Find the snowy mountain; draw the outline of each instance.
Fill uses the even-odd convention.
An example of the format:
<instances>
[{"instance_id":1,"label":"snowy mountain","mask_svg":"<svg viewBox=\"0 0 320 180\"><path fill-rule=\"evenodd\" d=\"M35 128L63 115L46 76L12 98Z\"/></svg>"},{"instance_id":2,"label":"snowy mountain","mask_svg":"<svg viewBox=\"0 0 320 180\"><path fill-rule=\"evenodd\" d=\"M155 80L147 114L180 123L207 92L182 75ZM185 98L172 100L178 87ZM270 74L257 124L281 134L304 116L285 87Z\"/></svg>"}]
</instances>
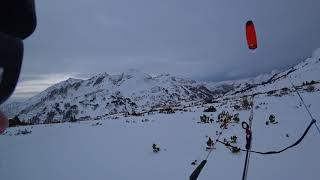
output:
<instances>
[{"instance_id":1,"label":"snowy mountain","mask_svg":"<svg viewBox=\"0 0 320 180\"><path fill-rule=\"evenodd\" d=\"M4 113L10 117L10 118L16 115L21 107L21 105L24 103L20 102L6 102L0 106L0 109L4 112L6 112Z\"/></svg>"},{"instance_id":2,"label":"snowy mountain","mask_svg":"<svg viewBox=\"0 0 320 180\"><path fill-rule=\"evenodd\" d=\"M247 78L238 80L232 80L217 82L206 82L205 84L208 89L218 94L224 94L231 92L238 91L242 89L244 89L268 80L274 75L280 72L281 71L275 70L272 71L272 72L264 74L262 74L256 77Z\"/></svg>"},{"instance_id":3,"label":"snowy mountain","mask_svg":"<svg viewBox=\"0 0 320 180\"><path fill-rule=\"evenodd\" d=\"M320 48L314 52L312 56L299 64L284 71L273 71L267 74L263 74L256 77L233 81L226 81L215 83L202 83L187 79L172 76L168 74L153 77L142 72L132 69L124 73L117 75L110 75L106 73L99 74L87 80L75 79L69 79L52 86L37 95L22 103L8 104L2 107L3 111L7 113L11 118L17 114L21 120L29 120L34 123L50 122L55 121L70 121L73 119L81 120L100 119L106 116L120 113L125 114L132 114L146 112L158 108L170 106L188 105L194 102L198 102L210 100L220 97L239 96L264 93L281 95L289 92L293 90L292 83L299 88L308 88L310 84L319 83L320 79Z\"/></svg>"},{"instance_id":4,"label":"snowy mountain","mask_svg":"<svg viewBox=\"0 0 320 180\"><path fill-rule=\"evenodd\" d=\"M252 119L251 129L252 134L250 164L248 163L248 179L318 179L320 155L319 132L316 127L309 127L311 119L301 101L300 96L319 125L320 87L320 48L308 59L289 69L239 81L222 82L215 84L206 84L167 75L153 77L133 69L119 75L100 74L87 80L69 79L51 87L21 104L7 104L3 110L19 109L19 117L37 123L59 120L71 121L75 118L85 120L74 123L45 124L10 127L1 136L0 173L4 179L33 179L37 180L72 179L82 180L89 179L116 179L120 180L133 179L162 179L189 179L190 175L203 160L208 160L199 176L198 180L221 179L241 179L243 172L243 167L246 160L246 152L237 151L219 142L227 142L238 148L245 149L247 142L247 131L243 129L242 123ZM126 116L128 114L165 106L181 105L173 114L167 114L158 112L148 113L143 116ZM255 94L254 98L248 98L254 105L251 112L248 108L236 108L244 105L243 96ZM223 97L207 103L185 106L190 103L214 98L224 93ZM219 141L213 144L212 151L208 151L208 138ZM254 153L284 150L280 153L270 155ZM225 113L233 119L228 121L221 120ZM300 94L294 93L292 83L299 90ZM160 151L154 152L153 143L158 147ZM215 111L208 112L209 107L214 107ZM13 168L20 173L12 173ZM203 123L203 117L209 121ZM111 116L116 113L125 113ZM238 117L237 122L233 117Z\"/></svg>"},{"instance_id":5,"label":"snowy mountain","mask_svg":"<svg viewBox=\"0 0 320 180\"><path fill-rule=\"evenodd\" d=\"M207 144L208 138L230 141L232 136L236 136L237 140L232 145L245 149L246 141L246 133L241 124L242 120L248 122L250 111L241 109L236 110L233 104L239 104L241 98L237 98L208 104L189 107L171 114L153 113L142 116L124 116L118 115L116 120L112 115L96 121L92 120L73 123L46 124L14 127L8 128L4 134L0 136L1 147L0 160L0 172L2 179L19 180L23 179L42 180L58 180L72 179L81 180L94 179L101 180L105 179L124 180L132 179L147 180L174 180L187 179L204 158L208 161L199 176L198 180L210 180L214 179L225 180L241 179L247 152L233 152L227 147L220 143L216 143L210 156L208 156ZM280 150L293 144L300 138L310 122L310 118L296 94L292 93L284 96L270 96L263 94L255 96L252 126L252 150L264 152ZM291 180L314 180L318 178L320 155L319 133L315 127L311 128L300 144L279 154L265 155L251 153L248 174L248 180L268 180L272 179ZM320 120L320 93L316 91L312 92L301 91L301 94L315 119ZM222 128L218 118L224 111L232 115L239 114L240 122L230 122L227 129ZM215 120L213 123L199 123L203 114ZM275 115L276 123L266 124L271 114ZM212 105L216 108L216 112L204 112L207 107ZM153 144L160 148L159 152L153 152ZM315 88L320 88L318 83Z\"/></svg>"},{"instance_id":6,"label":"snowy mountain","mask_svg":"<svg viewBox=\"0 0 320 180\"><path fill-rule=\"evenodd\" d=\"M54 85L23 103L22 102L19 106L15 105L16 110L11 110L10 115L18 115L21 120L29 120L35 123L49 122L57 120L69 121L75 118L79 120L98 119L105 116L120 113L129 114L150 111L151 109L168 106L176 106L190 102L200 101L214 98L214 94L201 84L194 81L172 76L168 74L154 77L132 69L127 72L117 75L110 75L106 73L99 74L87 80L75 79L69 79ZM8 105L6 109L14 106L12 105Z\"/></svg>"}]
</instances>

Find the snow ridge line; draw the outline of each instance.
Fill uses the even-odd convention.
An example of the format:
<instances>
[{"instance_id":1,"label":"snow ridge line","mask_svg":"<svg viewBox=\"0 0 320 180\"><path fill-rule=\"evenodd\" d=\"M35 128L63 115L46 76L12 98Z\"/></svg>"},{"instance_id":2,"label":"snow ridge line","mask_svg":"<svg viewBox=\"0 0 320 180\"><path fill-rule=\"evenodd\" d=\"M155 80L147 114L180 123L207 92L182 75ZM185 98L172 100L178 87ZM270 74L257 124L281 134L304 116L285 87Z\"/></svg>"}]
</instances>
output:
<instances>
[{"instance_id":1,"label":"snow ridge line","mask_svg":"<svg viewBox=\"0 0 320 180\"><path fill-rule=\"evenodd\" d=\"M272 76L269 80L261 82L262 83L254 84L250 85L250 86L240 90L236 91L231 95L234 95L239 93L243 93L249 90L259 86L264 85L275 82L276 81L287 76L291 73L297 70L293 67L291 68L284 74L276 78L275 77L281 73L277 73Z\"/></svg>"}]
</instances>

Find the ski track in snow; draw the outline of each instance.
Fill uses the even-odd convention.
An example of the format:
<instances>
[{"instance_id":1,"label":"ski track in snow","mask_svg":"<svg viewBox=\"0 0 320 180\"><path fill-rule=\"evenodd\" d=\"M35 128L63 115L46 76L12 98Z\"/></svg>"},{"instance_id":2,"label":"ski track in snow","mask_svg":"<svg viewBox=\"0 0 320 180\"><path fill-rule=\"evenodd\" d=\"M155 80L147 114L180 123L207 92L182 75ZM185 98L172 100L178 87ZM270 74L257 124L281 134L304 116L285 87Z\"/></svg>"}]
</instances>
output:
<instances>
[{"instance_id":1,"label":"ski track in snow","mask_svg":"<svg viewBox=\"0 0 320 180\"><path fill-rule=\"evenodd\" d=\"M97 121L85 121L78 123L68 123L10 128L6 135L0 136L0 171L1 179L11 180L26 179L38 180L75 179L79 180L96 179L114 179L118 180L137 179L169 180L188 179L195 167L190 163L197 159L199 164L207 154L205 150L207 140L206 135L216 138L216 130L220 131L219 123L207 124L198 124L199 116L203 114L212 115L216 121L218 113L224 110L234 113L240 112L240 121L248 120L249 111L233 111L229 102L221 107L216 103L217 112L211 113L203 113L204 107L191 107L192 112L177 112L173 114L156 114L140 117L122 117ZM300 103L298 96L292 94L282 97L267 97L263 95L255 98L255 106L264 101L267 105L258 105L261 107L254 110L252 150L262 151L279 150L295 142L301 135L310 122L308 115L302 106L298 107ZM319 134L313 126L304 140L299 145L280 154L272 155L260 155L252 153L248 175L248 179L268 180L273 179L303 179L310 180L317 179L319 173L320 151ZM245 157L245 153L233 154L222 145L218 143L198 179L202 180L217 179L241 179ZM320 104L320 92L301 93L308 105L312 104L310 108L316 119L320 119L318 108ZM244 149L245 141L245 134L239 123L224 130L221 139L225 138L229 139L232 135L238 135L238 144ZM32 135L9 136L9 132L13 133L18 129L32 129ZM278 124L266 126L265 122L271 114L275 114ZM157 143L162 150L158 153L152 153L152 143ZM102 126L91 126L98 122L102 122ZM149 119L149 122L140 122L145 119ZM288 132L289 138L285 137Z\"/></svg>"}]
</instances>

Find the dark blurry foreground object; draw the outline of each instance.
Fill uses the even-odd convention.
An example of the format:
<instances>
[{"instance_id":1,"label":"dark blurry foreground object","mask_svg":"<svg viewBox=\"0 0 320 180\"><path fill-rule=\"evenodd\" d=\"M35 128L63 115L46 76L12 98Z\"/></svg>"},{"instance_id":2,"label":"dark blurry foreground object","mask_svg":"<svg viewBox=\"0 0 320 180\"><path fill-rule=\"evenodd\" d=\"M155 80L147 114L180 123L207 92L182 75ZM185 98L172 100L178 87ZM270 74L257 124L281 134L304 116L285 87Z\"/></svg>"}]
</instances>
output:
<instances>
[{"instance_id":1,"label":"dark blurry foreground object","mask_svg":"<svg viewBox=\"0 0 320 180\"><path fill-rule=\"evenodd\" d=\"M0 105L8 99L13 92L16 86L19 77L23 56L23 44L22 40L26 38L31 35L34 31L36 27L36 20L35 7L34 0L1 0L0 3ZM4 114L0 111L0 134L3 133L8 126L8 121Z\"/></svg>"},{"instance_id":2,"label":"dark blurry foreground object","mask_svg":"<svg viewBox=\"0 0 320 180\"><path fill-rule=\"evenodd\" d=\"M20 39L9 36L0 32L0 72L2 72L0 76L1 76L0 81L1 79L0 86L0 104L1 104L7 99L8 99L13 92L17 83L19 77L21 65L22 64L23 52L23 43Z\"/></svg>"},{"instance_id":3,"label":"dark blurry foreground object","mask_svg":"<svg viewBox=\"0 0 320 180\"><path fill-rule=\"evenodd\" d=\"M4 33L10 36L22 39L24 39L31 35L34 31L36 27L36 20L35 7L34 0L1 0L0 3L0 32Z\"/></svg>"},{"instance_id":4,"label":"dark blurry foreground object","mask_svg":"<svg viewBox=\"0 0 320 180\"><path fill-rule=\"evenodd\" d=\"M255 28L254 23L250 20L251 21L247 21L246 26L246 35L248 47L251 50L255 50L257 47L257 40Z\"/></svg>"},{"instance_id":5,"label":"dark blurry foreground object","mask_svg":"<svg viewBox=\"0 0 320 180\"><path fill-rule=\"evenodd\" d=\"M13 92L17 83L19 76L22 62L23 54L23 44L22 40L26 38L31 35L34 31L36 27L36 18L34 0L1 0L0 3L0 104L7 100Z\"/></svg>"}]
</instances>

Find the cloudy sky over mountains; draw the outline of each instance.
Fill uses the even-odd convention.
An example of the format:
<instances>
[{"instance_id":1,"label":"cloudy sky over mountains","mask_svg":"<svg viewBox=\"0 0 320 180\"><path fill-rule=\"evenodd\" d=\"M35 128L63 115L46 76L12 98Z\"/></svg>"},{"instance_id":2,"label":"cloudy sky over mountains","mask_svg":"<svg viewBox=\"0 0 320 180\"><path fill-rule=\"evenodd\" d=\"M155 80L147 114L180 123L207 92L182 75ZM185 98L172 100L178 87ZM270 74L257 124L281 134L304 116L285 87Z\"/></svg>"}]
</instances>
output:
<instances>
[{"instance_id":1,"label":"cloudy sky over mountains","mask_svg":"<svg viewBox=\"0 0 320 180\"><path fill-rule=\"evenodd\" d=\"M37 5L38 26L34 35L25 41L25 55L21 78L14 97L21 99L29 97L53 84L71 77L85 78L98 72L119 73L134 68L152 74L169 73L200 80L209 80L216 81L243 78L296 64L312 54L313 50L320 46L320 28L319 13L320 1L316 0L265 0L261 1L251 0L240 1L236 0L223 1L211 0L133 0L93 0L89 1L81 0L57 0L53 1L36 1ZM245 34L245 22L251 19L255 22L259 46L257 51L253 53L247 49Z\"/></svg>"}]
</instances>

